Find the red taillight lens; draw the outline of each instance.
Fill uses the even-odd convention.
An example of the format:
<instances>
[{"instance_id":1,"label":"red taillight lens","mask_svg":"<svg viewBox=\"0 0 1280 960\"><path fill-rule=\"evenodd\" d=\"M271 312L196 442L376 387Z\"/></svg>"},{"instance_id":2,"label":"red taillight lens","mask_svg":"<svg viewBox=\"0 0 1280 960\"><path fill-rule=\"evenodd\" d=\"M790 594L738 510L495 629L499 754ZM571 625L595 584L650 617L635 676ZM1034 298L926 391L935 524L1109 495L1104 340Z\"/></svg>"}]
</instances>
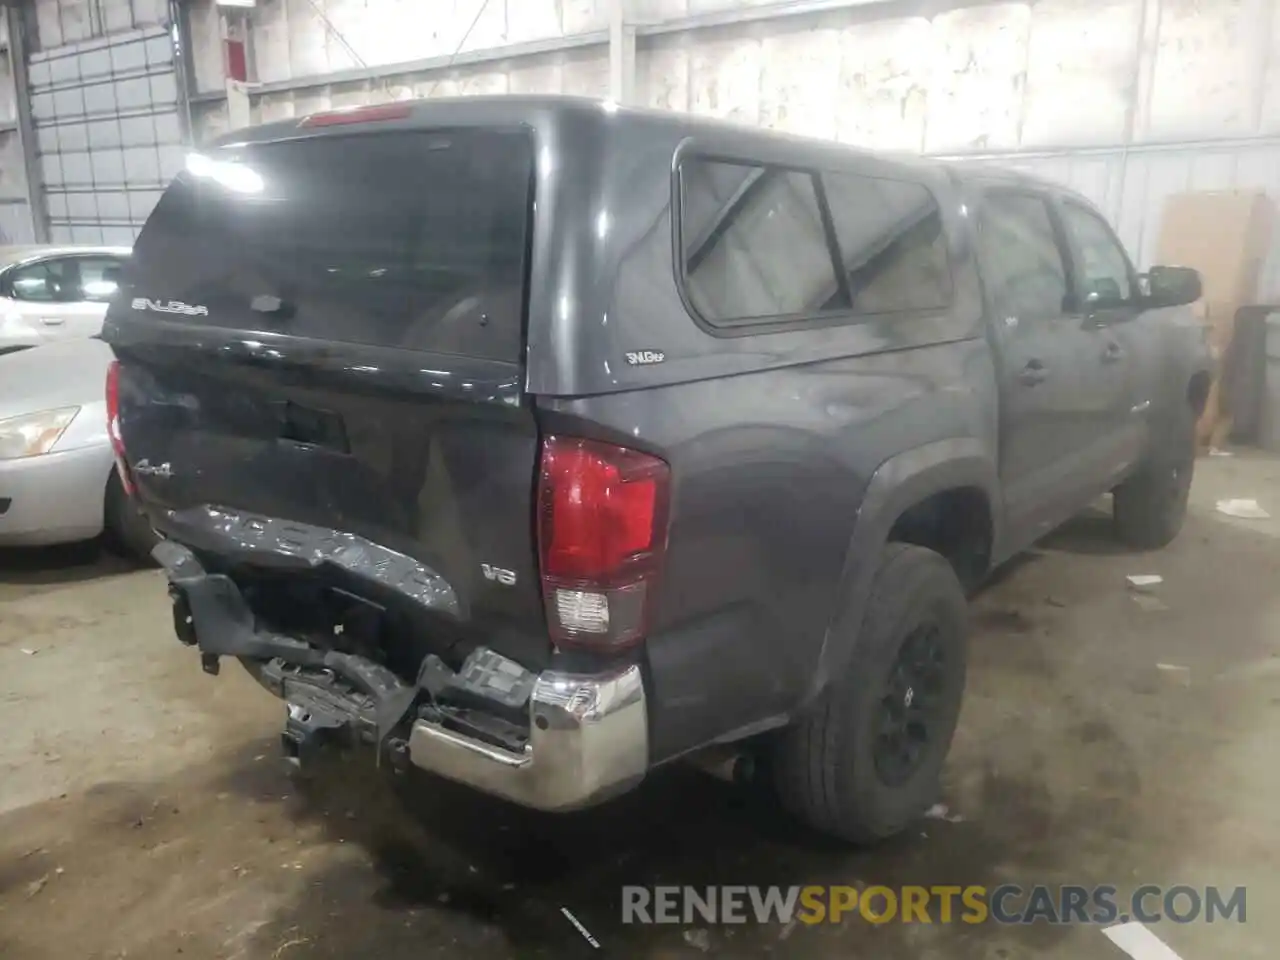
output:
<instances>
[{"instance_id":1,"label":"red taillight lens","mask_svg":"<svg viewBox=\"0 0 1280 960\"><path fill-rule=\"evenodd\" d=\"M538 527L542 580L548 620L553 637L559 644L612 648L624 646L643 640L654 586L665 550L670 474L666 462L635 450L582 439L552 436L543 440L538 500Z\"/></svg>"},{"instance_id":2,"label":"red taillight lens","mask_svg":"<svg viewBox=\"0 0 1280 960\"><path fill-rule=\"evenodd\" d=\"M119 378L120 366L118 360L113 360L108 367L106 381L106 394L107 430L115 457L119 476L126 493L133 494L133 483L127 463L119 419Z\"/></svg>"}]
</instances>

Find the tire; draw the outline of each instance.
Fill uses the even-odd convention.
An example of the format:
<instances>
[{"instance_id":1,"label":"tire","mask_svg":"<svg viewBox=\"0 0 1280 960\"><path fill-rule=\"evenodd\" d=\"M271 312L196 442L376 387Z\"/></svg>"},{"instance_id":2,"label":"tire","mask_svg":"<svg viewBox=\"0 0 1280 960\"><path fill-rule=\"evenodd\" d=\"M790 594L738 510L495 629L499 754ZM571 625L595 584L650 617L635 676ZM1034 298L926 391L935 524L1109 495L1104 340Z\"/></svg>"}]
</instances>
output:
<instances>
[{"instance_id":1,"label":"tire","mask_svg":"<svg viewBox=\"0 0 1280 960\"><path fill-rule=\"evenodd\" d=\"M858 844L874 843L903 831L926 812L939 796L940 775L957 723L965 684L968 610L963 590L950 564L938 554L921 547L890 542L881 557L855 643L856 652L843 675L834 679L802 720L782 732L774 744L771 768L782 805L804 822L822 832ZM905 735L898 743L917 743L913 765L890 761L901 752L892 750L883 725L894 713L918 718L927 713L927 740ZM932 665L918 691L910 678L914 660ZM905 728L919 734L920 725Z\"/></svg>"},{"instance_id":2,"label":"tire","mask_svg":"<svg viewBox=\"0 0 1280 960\"><path fill-rule=\"evenodd\" d=\"M1163 548L1177 536L1185 519L1195 463L1195 420L1188 405L1178 411L1175 421L1164 434L1164 440L1156 444L1136 472L1113 491L1113 525L1118 539L1132 547L1145 550Z\"/></svg>"},{"instance_id":3,"label":"tire","mask_svg":"<svg viewBox=\"0 0 1280 960\"><path fill-rule=\"evenodd\" d=\"M147 518L125 492L114 466L107 481L104 505L104 540L109 550L145 566L153 565L151 550L159 541Z\"/></svg>"}]
</instances>

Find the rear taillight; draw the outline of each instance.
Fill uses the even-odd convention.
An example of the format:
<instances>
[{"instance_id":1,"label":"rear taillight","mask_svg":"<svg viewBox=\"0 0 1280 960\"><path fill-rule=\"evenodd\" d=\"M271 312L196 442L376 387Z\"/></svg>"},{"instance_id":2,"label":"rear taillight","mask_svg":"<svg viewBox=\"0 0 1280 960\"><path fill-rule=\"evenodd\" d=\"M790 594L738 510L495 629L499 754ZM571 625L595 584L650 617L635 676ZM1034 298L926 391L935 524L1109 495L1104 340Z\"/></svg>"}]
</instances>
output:
<instances>
[{"instance_id":1,"label":"rear taillight","mask_svg":"<svg viewBox=\"0 0 1280 960\"><path fill-rule=\"evenodd\" d=\"M557 645L615 649L638 643L646 634L650 609L666 546L670 472L665 461L634 450L583 439L549 436L542 443L538 503L538 529L542 583L548 624Z\"/></svg>"},{"instance_id":2,"label":"rear taillight","mask_svg":"<svg viewBox=\"0 0 1280 960\"><path fill-rule=\"evenodd\" d=\"M125 449L120 429L119 412L119 376L120 366L118 360L113 360L108 367L106 381L106 395L107 429L116 462L118 473L125 492L131 495L133 491L133 485L125 454Z\"/></svg>"}]
</instances>

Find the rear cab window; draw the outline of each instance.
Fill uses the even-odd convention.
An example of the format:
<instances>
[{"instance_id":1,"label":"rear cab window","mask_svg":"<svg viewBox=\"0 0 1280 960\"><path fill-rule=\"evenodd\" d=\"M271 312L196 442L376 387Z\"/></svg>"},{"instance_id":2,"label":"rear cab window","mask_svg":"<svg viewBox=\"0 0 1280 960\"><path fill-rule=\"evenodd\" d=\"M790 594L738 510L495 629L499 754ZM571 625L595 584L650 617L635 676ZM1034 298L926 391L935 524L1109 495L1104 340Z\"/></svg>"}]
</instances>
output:
<instances>
[{"instance_id":1,"label":"rear cab window","mask_svg":"<svg viewBox=\"0 0 1280 960\"><path fill-rule=\"evenodd\" d=\"M533 148L527 129L468 129L321 135L235 145L196 155L161 199L134 247L132 274L133 309L177 301L201 324L376 346L402 348L513 362L522 360L528 234L531 228ZM192 322L161 310L152 315L176 322Z\"/></svg>"},{"instance_id":2,"label":"rear cab window","mask_svg":"<svg viewBox=\"0 0 1280 960\"><path fill-rule=\"evenodd\" d=\"M952 276L940 209L932 193L921 183L847 173L799 170L747 162L691 157L680 162L681 278L688 301L699 317L713 327L736 327L753 324L943 311L952 303Z\"/></svg>"}]
</instances>

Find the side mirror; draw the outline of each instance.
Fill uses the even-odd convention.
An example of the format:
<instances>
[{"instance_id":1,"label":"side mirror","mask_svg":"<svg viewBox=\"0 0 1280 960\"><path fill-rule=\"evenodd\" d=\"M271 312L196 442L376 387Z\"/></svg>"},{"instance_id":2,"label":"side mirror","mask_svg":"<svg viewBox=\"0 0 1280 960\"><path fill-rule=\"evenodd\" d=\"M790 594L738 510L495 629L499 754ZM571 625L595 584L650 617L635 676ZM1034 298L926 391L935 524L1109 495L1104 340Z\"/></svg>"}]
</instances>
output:
<instances>
[{"instance_id":1,"label":"side mirror","mask_svg":"<svg viewBox=\"0 0 1280 960\"><path fill-rule=\"evenodd\" d=\"M1190 304L1200 299L1202 295L1202 282L1199 272L1193 268L1172 266L1152 266L1146 276L1148 291L1146 298L1147 305L1153 307L1172 307Z\"/></svg>"}]
</instances>

